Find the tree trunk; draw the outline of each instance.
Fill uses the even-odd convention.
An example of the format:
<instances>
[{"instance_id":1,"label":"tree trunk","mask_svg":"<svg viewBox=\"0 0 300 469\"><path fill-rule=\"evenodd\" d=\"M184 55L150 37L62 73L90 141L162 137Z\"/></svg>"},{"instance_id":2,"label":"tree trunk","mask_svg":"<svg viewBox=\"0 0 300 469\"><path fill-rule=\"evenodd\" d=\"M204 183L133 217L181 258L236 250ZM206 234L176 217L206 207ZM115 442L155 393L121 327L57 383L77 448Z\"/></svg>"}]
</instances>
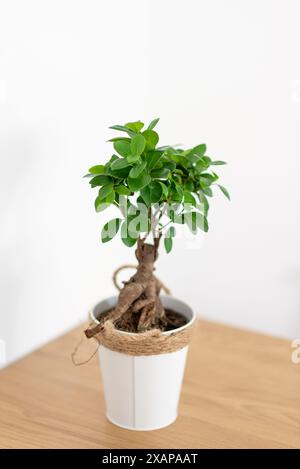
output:
<instances>
[{"instance_id":1,"label":"tree trunk","mask_svg":"<svg viewBox=\"0 0 300 469\"><path fill-rule=\"evenodd\" d=\"M136 323L136 332L142 332L157 326L165 322L165 312L159 297L159 294L162 286L158 279L154 276L154 265L158 254L159 238L155 238L153 245L146 243L141 239L138 240L138 245L135 253L138 261L138 265L136 273L126 282L124 282L124 286L120 292L117 305L111 312L102 319L98 325L91 329L87 329L85 333L88 338L92 337L100 331L103 326L103 322L107 320L111 320L117 325L118 329L128 330L132 330L133 323Z\"/></svg>"}]
</instances>

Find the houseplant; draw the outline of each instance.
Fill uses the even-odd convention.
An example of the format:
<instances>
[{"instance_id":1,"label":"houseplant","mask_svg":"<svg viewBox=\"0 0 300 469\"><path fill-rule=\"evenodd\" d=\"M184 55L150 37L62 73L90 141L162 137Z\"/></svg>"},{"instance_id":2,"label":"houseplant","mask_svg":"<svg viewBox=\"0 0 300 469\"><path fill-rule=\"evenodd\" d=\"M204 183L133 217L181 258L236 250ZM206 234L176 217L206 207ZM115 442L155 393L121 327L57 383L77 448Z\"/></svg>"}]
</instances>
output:
<instances>
[{"instance_id":1,"label":"houseplant","mask_svg":"<svg viewBox=\"0 0 300 469\"><path fill-rule=\"evenodd\" d=\"M95 202L95 211L100 212L113 206L118 208L119 215L105 224L101 234L102 243L107 243L120 231L122 243L129 247L135 247L135 254L138 263L135 274L123 285L118 296L107 299L96 305L91 314L92 323L85 333L88 338L95 337L100 344L100 357L107 407L107 416L114 423L127 428L144 430L163 427L175 420L188 343L195 318L194 312L185 304L173 298L159 295L164 286L154 274L154 266L162 240L167 253L171 252L177 225L186 224L194 235L200 230L208 231L208 200L213 194L213 187L217 185L229 200L228 191L217 182L219 176L211 169L215 166L226 164L222 161L214 161L206 155L206 146L201 144L187 150L171 146L158 146L159 136L154 129L160 119L154 119L146 129L140 121L110 127L123 133L111 139L115 151L107 163L91 167L87 175L91 188L97 188L98 192Z\"/></svg>"}]
</instances>

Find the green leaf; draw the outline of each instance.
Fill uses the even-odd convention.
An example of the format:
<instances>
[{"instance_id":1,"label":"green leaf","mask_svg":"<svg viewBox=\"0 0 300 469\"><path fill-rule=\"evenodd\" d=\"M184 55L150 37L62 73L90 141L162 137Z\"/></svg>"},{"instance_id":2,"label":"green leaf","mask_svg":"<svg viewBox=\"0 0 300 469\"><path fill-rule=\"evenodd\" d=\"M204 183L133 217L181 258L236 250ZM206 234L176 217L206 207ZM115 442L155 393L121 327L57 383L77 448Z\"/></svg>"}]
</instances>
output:
<instances>
[{"instance_id":1,"label":"green leaf","mask_svg":"<svg viewBox=\"0 0 300 469\"><path fill-rule=\"evenodd\" d=\"M149 184L150 192L150 197L151 203L155 203L159 202L162 196L163 192L162 186L159 181L153 181Z\"/></svg>"},{"instance_id":2,"label":"green leaf","mask_svg":"<svg viewBox=\"0 0 300 469\"><path fill-rule=\"evenodd\" d=\"M194 215L195 219L195 222L198 228L205 232L207 232L209 228L208 225L207 217L201 213L197 212L192 212L196 214Z\"/></svg>"},{"instance_id":3,"label":"green leaf","mask_svg":"<svg viewBox=\"0 0 300 469\"><path fill-rule=\"evenodd\" d=\"M168 212L168 215L172 222L175 223L180 224L184 224L184 217L182 213L176 213L176 210L171 207L170 208Z\"/></svg>"},{"instance_id":4,"label":"green leaf","mask_svg":"<svg viewBox=\"0 0 300 469\"><path fill-rule=\"evenodd\" d=\"M187 180L189 181L186 181L185 185L185 189L187 189L189 191L194 191L194 185L193 181Z\"/></svg>"},{"instance_id":5,"label":"green leaf","mask_svg":"<svg viewBox=\"0 0 300 469\"><path fill-rule=\"evenodd\" d=\"M130 195L131 193L130 189L128 188L124 185L120 185L120 186L115 187L115 191L120 195Z\"/></svg>"},{"instance_id":6,"label":"green leaf","mask_svg":"<svg viewBox=\"0 0 300 469\"><path fill-rule=\"evenodd\" d=\"M129 236L130 237L134 239L138 238L139 237L141 232L147 232L149 227L148 216L147 212L141 211L139 207L134 215L129 215L126 220L127 226L127 232Z\"/></svg>"},{"instance_id":7,"label":"green leaf","mask_svg":"<svg viewBox=\"0 0 300 469\"><path fill-rule=\"evenodd\" d=\"M220 189L221 190L228 200L230 200L230 195L227 189L223 186L218 184L218 185Z\"/></svg>"},{"instance_id":8,"label":"green leaf","mask_svg":"<svg viewBox=\"0 0 300 469\"><path fill-rule=\"evenodd\" d=\"M103 175L99 175L94 177L89 181L89 183L92 188L99 186L103 186L107 184L112 183L112 179L110 177Z\"/></svg>"},{"instance_id":9,"label":"green leaf","mask_svg":"<svg viewBox=\"0 0 300 469\"><path fill-rule=\"evenodd\" d=\"M205 185L210 185L218 179L218 177L215 173L211 174L207 173L202 173L200 177L200 182Z\"/></svg>"},{"instance_id":10,"label":"green leaf","mask_svg":"<svg viewBox=\"0 0 300 469\"><path fill-rule=\"evenodd\" d=\"M196 235L198 226L197 217L198 212L193 212L189 213L185 213L184 216L184 221L188 226L190 230L194 235L195 233Z\"/></svg>"},{"instance_id":11,"label":"green leaf","mask_svg":"<svg viewBox=\"0 0 300 469\"><path fill-rule=\"evenodd\" d=\"M131 238L130 236L124 237L124 236L120 239L122 239L123 244L125 244L125 246L130 247L134 246L135 242L136 244L137 239Z\"/></svg>"},{"instance_id":12,"label":"green leaf","mask_svg":"<svg viewBox=\"0 0 300 469\"><path fill-rule=\"evenodd\" d=\"M139 204L145 204L145 202L143 198L142 198L140 194L137 198L136 202Z\"/></svg>"},{"instance_id":13,"label":"green leaf","mask_svg":"<svg viewBox=\"0 0 300 469\"><path fill-rule=\"evenodd\" d=\"M102 211L109 206L114 203L115 197L115 191L113 190L110 192L105 196L103 196L103 194L98 195L96 199L95 200L95 208L96 212L100 212Z\"/></svg>"},{"instance_id":14,"label":"green leaf","mask_svg":"<svg viewBox=\"0 0 300 469\"><path fill-rule=\"evenodd\" d=\"M130 143L131 141L131 139L127 137L115 137L113 138L108 140L108 142L114 142L121 141L125 141Z\"/></svg>"},{"instance_id":15,"label":"green leaf","mask_svg":"<svg viewBox=\"0 0 300 469\"><path fill-rule=\"evenodd\" d=\"M152 120L149 125L148 128L148 130L154 130L152 129L156 126L160 119L159 118L155 118L157 119Z\"/></svg>"},{"instance_id":16,"label":"green leaf","mask_svg":"<svg viewBox=\"0 0 300 469\"><path fill-rule=\"evenodd\" d=\"M141 195L144 200L146 205L149 206L153 203L155 203L159 202L161 198L163 193L163 189L162 186L159 181L153 181L148 185L141 191Z\"/></svg>"},{"instance_id":17,"label":"green leaf","mask_svg":"<svg viewBox=\"0 0 300 469\"><path fill-rule=\"evenodd\" d=\"M143 200L147 207L150 207L151 203L151 192L149 186L145 186L141 191L140 194Z\"/></svg>"},{"instance_id":18,"label":"green leaf","mask_svg":"<svg viewBox=\"0 0 300 469\"><path fill-rule=\"evenodd\" d=\"M137 122L130 122L126 124L125 123L125 128L126 127L132 130L137 133L144 127L144 123L140 121L135 121Z\"/></svg>"},{"instance_id":19,"label":"green leaf","mask_svg":"<svg viewBox=\"0 0 300 469\"><path fill-rule=\"evenodd\" d=\"M126 222L127 221L124 221L121 227L121 237L122 241L127 247L131 247L136 243L137 239L138 238L132 238L128 233L128 226Z\"/></svg>"},{"instance_id":20,"label":"green leaf","mask_svg":"<svg viewBox=\"0 0 300 469\"><path fill-rule=\"evenodd\" d=\"M115 199L115 192L113 189L105 198L105 202L108 203L112 203L110 204L114 203ZM101 198L100 194L99 197Z\"/></svg>"},{"instance_id":21,"label":"green leaf","mask_svg":"<svg viewBox=\"0 0 300 469\"><path fill-rule=\"evenodd\" d=\"M136 134L132 139L130 146L131 151L131 155L136 156L140 156L141 154L144 150L146 145L146 141L143 135L141 134Z\"/></svg>"},{"instance_id":22,"label":"green leaf","mask_svg":"<svg viewBox=\"0 0 300 469\"><path fill-rule=\"evenodd\" d=\"M188 157L189 162L192 166L194 163L198 163L200 159L200 157L198 155L194 154L189 154Z\"/></svg>"},{"instance_id":23,"label":"green leaf","mask_svg":"<svg viewBox=\"0 0 300 469\"><path fill-rule=\"evenodd\" d=\"M148 174L144 173L141 173L139 177L135 178L128 178L128 184L131 191L135 192L141 189L151 182L151 178Z\"/></svg>"},{"instance_id":24,"label":"green leaf","mask_svg":"<svg viewBox=\"0 0 300 469\"><path fill-rule=\"evenodd\" d=\"M180 185L173 183L172 184L169 190L170 198L171 201L181 203L183 196L183 191Z\"/></svg>"},{"instance_id":25,"label":"green leaf","mask_svg":"<svg viewBox=\"0 0 300 469\"><path fill-rule=\"evenodd\" d=\"M176 164L180 165L184 168L186 169L190 166L190 162L188 158L189 157L184 156L180 154L172 154L168 155L170 159L174 161Z\"/></svg>"},{"instance_id":26,"label":"green leaf","mask_svg":"<svg viewBox=\"0 0 300 469\"><path fill-rule=\"evenodd\" d=\"M113 184L111 183L108 184L102 187L99 191L99 199L105 199L109 194L113 192Z\"/></svg>"},{"instance_id":27,"label":"green leaf","mask_svg":"<svg viewBox=\"0 0 300 469\"><path fill-rule=\"evenodd\" d=\"M140 162L140 156L138 155L131 155L127 157L128 162L132 164L135 163Z\"/></svg>"},{"instance_id":28,"label":"green leaf","mask_svg":"<svg viewBox=\"0 0 300 469\"><path fill-rule=\"evenodd\" d=\"M159 140L159 136L158 135L155 131L148 129L142 133L142 134L146 140L146 148L147 150L151 150L155 148Z\"/></svg>"},{"instance_id":29,"label":"green leaf","mask_svg":"<svg viewBox=\"0 0 300 469\"><path fill-rule=\"evenodd\" d=\"M177 169L177 167L174 171L175 174L178 175L183 176L185 174L183 170L181 169Z\"/></svg>"},{"instance_id":30,"label":"green leaf","mask_svg":"<svg viewBox=\"0 0 300 469\"><path fill-rule=\"evenodd\" d=\"M165 249L168 254L172 249L173 243L173 242L172 238L175 237L176 232L175 227L171 226L167 231L165 235L164 242Z\"/></svg>"},{"instance_id":31,"label":"green leaf","mask_svg":"<svg viewBox=\"0 0 300 469\"><path fill-rule=\"evenodd\" d=\"M158 147L157 150L160 151L165 151L174 150L174 148L173 147L169 145L165 145L165 146Z\"/></svg>"},{"instance_id":32,"label":"green leaf","mask_svg":"<svg viewBox=\"0 0 300 469\"><path fill-rule=\"evenodd\" d=\"M166 253L170 253L171 249L172 251L173 241L171 237L165 237L164 240L164 245Z\"/></svg>"},{"instance_id":33,"label":"green leaf","mask_svg":"<svg viewBox=\"0 0 300 469\"><path fill-rule=\"evenodd\" d=\"M208 212L209 208L209 203L204 193L200 191L198 194L199 201L202 205L203 203L204 211L205 216Z\"/></svg>"},{"instance_id":34,"label":"green leaf","mask_svg":"<svg viewBox=\"0 0 300 469\"><path fill-rule=\"evenodd\" d=\"M152 151L148 153L147 158L147 166L150 170L154 168L162 157L163 156L163 152L157 151Z\"/></svg>"},{"instance_id":35,"label":"green leaf","mask_svg":"<svg viewBox=\"0 0 300 469\"><path fill-rule=\"evenodd\" d=\"M206 164L208 167L211 163L211 158L207 156L203 156L202 159Z\"/></svg>"},{"instance_id":36,"label":"green leaf","mask_svg":"<svg viewBox=\"0 0 300 469\"><path fill-rule=\"evenodd\" d=\"M209 167L210 164L211 163L206 161L205 157L201 157L203 158L199 158L198 162L197 162L195 167L197 171L201 173L201 172L205 170Z\"/></svg>"},{"instance_id":37,"label":"green leaf","mask_svg":"<svg viewBox=\"0 0 300 469\"><path fill-rule=\"evenodd\" d=\"M123 140L119 140L115 142L114 142L113 146L116 151L120 155L124 157L131 155L131 143Z\"/></svg>"},{"instance_id":38,"label":"green leaf","mask_svg":"<svg viewBox=\"0 0 300 469\"><path fill-rule=\"evenodd\" d=\"M203 193L208 196L211 197L213 196L213 193L211 188L210 187L206 187L202 189Z\"/></svg>"},{"instance_id":39,"label":"green leaf","mask_svg":"<svg viewBox=\"0 0 300 469\"><path fill-rule=\"evenodd\" d=\"M203 157L205 154L206 150L206 146L205 144L201 144L193 148L190 152L192 154L194 154L200 157Z\"/></svg>"},{"instance_id":40,"label":"green leaf","mask_svg":"<svg viewBox=\"0 0 300 469\"><path fill-rule=\"evenodd\" d=\"M89 170L90 173L97 174L101 175L102 174L105 172L105 166L103 165L98 165L91 167Z\"/></svg>"},{"instance_id":41,"label":"green leaf","mask_svg":"<svg viewBox=\"0 0 300 469\"><path fill-rule=\"evenodd\" d=\"M205 232L209 231L208 230L208 224L207 219L202 213L196 212L192 212L188 213L184 213L184 220L185 222L188 226L193 234L196 234L198 228Z\"/></svg>"},{"instance_id":42,"label":"green leaf","mask_svg":"<svg viewBox=\"0 0 300 469\"><path fill-rule=\"evenodd\" d=\"M209 228L208 225L207 217L201 213L197 213L197 224L198 228L205 232L207 232Z\"/></svg>"},{"instance_id":43,"label":"green leaf","mask_svg":"<svg viewBox=\"0 0 300 469\"><path fill-rule=\"evenodd\" d=\"M106 223L103 228L101 234L101 238L103 243L110 241L117 233L119 229L122 220L119 218L115 218Z\"/></svg>"},{"instance_id":44,"label":"green leaf","mask_svg":"<svg viewBox=\"0 0 300 469\"><path fill-rule=\"evenodd\" d=\"M110 126L109 128L115 130L122 131L127 133L131 136L135 135L134 134L134 132L130 129L127 127L120 125L112 125L114 126Z\"/></svg>"},{"instance_id":45,"label":"green leaf","mask_svg":"<svg viewBox=\"0 0 300 469\"><path fill-rule=\"evenodd\" d=\"M176 233L176 231L175 227L171 226L167 231L165 236L168 237L175 237Z\"/></svg>"},{"instance_id":46,"label":"green leaf","mask_svg":"<svg viewBox=\"0 0 300 469\"><path fill-rule=\"evenodd\" d=\"M118 156L114 154L113 154L109 160L105 165L106 171L115 160L119 159L119 156Z\"/></svg>"},{"instance_id":47,"label":"green leaf","mask_svg":"<svg viewBox=\"0 0 300 469\"><path fill-rule=\"evenodd\" d=\"M176 183L175 184L176 191L182 198L183 196L183 190L182 186Z\"/></svg>"},{"instance_id":48,"label":"green leaf","mask_svg":"<svg viewBox=\"0 0 300 469\"><path fill-rule=\"evenodd\" d=\"M129 172L129 177L134 178L138 177L142 172L145 169L146 165L146 161L144 161L132 167L130 173Z\"/></svg>"},{"instance_id":49,"label":"green leaf","mask_svg":"<svg viewBox=\"0 0 300 469\"><path fill-rule=\"evenodd\" d=\"M104 200L99 198L99 195L95 200L95 204L94 202L96 212L98 212L98 213L103 211L107 208L111 206L111 204L106 202L104 198Z\"/></svg>"},{"instance_id":50,"label":"green leaf","mask_svg":"<svg viewBox=\"0 0 300 469\"><path fill-rule=\"evenodd\" d=\"M204 215L203 225L202 225L199 227L205 231L203 232L207 232L209 229L208 221L206 216Z\"/></svg>"},{"instance_id":51,"label":"green leaf","mask_svg":"<svg viewBox=\"0 0 300 469\"><path fill-rule=\"evenodd\" d=\"M164 168L156 169L152 170L151 173L151 177L153 178L157 178L166 179L168 176L170 172L171 171L167 168L163 167Z\"/></svg>"},{"instance_id":52,"label":"green leaf","mask_svg":"<svg viewBox=\"0 0 300 469\"><path fill-rule=\"evenodd\" d=\"M115 163L114 164L109 170L109 174L112 174L113 177L120 178L127 178L131 168L131 166L128 162L127 159L118 159L118 163L113 162Z\"/></svg>"},{"instance_id":53,"label":"green leaf","mask_svg":"<svg viewBox=\"0 0 300 469\"><path fill-rule=\"evenodd\" d=\"M163 182L159 181L159 185L160 184L162 188L163 196L167 198L168 196L168 188Z\"/></svg>"},{"instance_id":54,"label":"green leaf","mask_svg":"<svg viewBox=\"0 0 300 469\"><path fill-rule=\"evenodd\" d=\"M213 161L209 164L214 165L224 165L228 164L224 161L218 160L217 161Z\"/></svg>"},{"instance_id":55,"label":"green leaf","mask_svg":"<svg viewBox=\"0 0 300 469\"><path fill-rule=\"evenodd\" d=\"M168 160L167 160L164 158L162 162L165 168L168 168L172 173L176 168L176 163L174 161Z\"/></svg>"},{"instance_id":56,"label":"green leaf","mask_svg":"<svg viewBox=\"0 0 300 469\"><path fill-rule=\"evenodd\" d=\"M184 203L191 204L194 206L196 206L196 201L193 195L189 192L184 192Z\"/></svg>"},{"instance_id":57,"label":"green leaf","mask_svg":"<svg viewBox=\"0 0 300 469\"><path fill-rule=\"evenodd\" d=\"M110 174L115 178L120 178L122 179L127 178L131 168L131 165L128 164L128 161L127 164L122 167L112 168L114 169L109 169L109 174ZM125 161L124 159L123 161Z\"/></svg>"},{"instance_id":58,"label":"green leaf","mask_svg":"<svg viewBox=\"0 0 300 469\"><path fill-rule=\"evenodd\" d=\"M114 160L111 165L110 168L113 172L114 171L120 170L125 168L130 167L130 165L126 158L119 158L115 160Z\"/></svg>"}]
</instances>

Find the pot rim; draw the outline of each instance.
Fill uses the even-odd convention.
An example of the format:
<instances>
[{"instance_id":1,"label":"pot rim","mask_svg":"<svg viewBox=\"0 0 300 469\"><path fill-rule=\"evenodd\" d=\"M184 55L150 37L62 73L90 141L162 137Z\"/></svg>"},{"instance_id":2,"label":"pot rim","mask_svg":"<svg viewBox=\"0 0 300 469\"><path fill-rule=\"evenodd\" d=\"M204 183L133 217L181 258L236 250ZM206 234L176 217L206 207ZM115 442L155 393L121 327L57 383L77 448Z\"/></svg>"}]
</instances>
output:
<instances>
[{"instance_id":1,"label":"pot rim","mask_svg":"<svg viewBox=\"0 0 300 469\"><path fill-rule=\"evenodd\" d=\"M162 299L166 298L166 299L170 298L176 302L177 302L190 310L191 316L191 318L185 325L175 329L173 329L169 331L162 332L163 335L167 336L173 334L174 332L178 332L183 330L195 323L196 318L196 314L194 311L188 304L181 300L175 297L167 295L159 295ZM113 295L101 301L100 301L93 306L89 313L89 315L92 321L93 321L97 324L99 324L99 322L94 313L99 304L107 300L117 300L118 296L117 295ZM128 332L120 330L117 331L120 333L126 335L135 335L139 333ZM181 311L176 311L179 312Z\"/></svg>"}]
</instances>

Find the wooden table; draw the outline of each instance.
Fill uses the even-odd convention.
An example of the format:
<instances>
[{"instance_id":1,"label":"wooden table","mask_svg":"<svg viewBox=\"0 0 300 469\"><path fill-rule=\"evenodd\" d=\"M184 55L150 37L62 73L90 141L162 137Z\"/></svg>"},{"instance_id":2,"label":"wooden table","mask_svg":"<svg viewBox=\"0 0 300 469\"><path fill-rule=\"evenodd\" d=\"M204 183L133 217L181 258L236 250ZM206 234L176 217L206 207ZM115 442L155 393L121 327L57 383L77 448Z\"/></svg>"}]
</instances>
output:
<instances>
[{"instance_id":1,"label":"wooden table","mask_svg":"<svg viewBox=\"0 0 300 469\"><path fill-rule=\"evenodd\" d=\"M101 379L96 358L84 366L76 367L71 363L70 355L80 336L79 328L70 332L0 372L0 448L232 448L300 448L300 366L292 363L290 342L200 320L190 350L180 406L180 415L176 423L165 429L149 432L132 432L117 427L106 421ZM88 347L94 346L90 341Z\"/></svg>"}]
</instances>

